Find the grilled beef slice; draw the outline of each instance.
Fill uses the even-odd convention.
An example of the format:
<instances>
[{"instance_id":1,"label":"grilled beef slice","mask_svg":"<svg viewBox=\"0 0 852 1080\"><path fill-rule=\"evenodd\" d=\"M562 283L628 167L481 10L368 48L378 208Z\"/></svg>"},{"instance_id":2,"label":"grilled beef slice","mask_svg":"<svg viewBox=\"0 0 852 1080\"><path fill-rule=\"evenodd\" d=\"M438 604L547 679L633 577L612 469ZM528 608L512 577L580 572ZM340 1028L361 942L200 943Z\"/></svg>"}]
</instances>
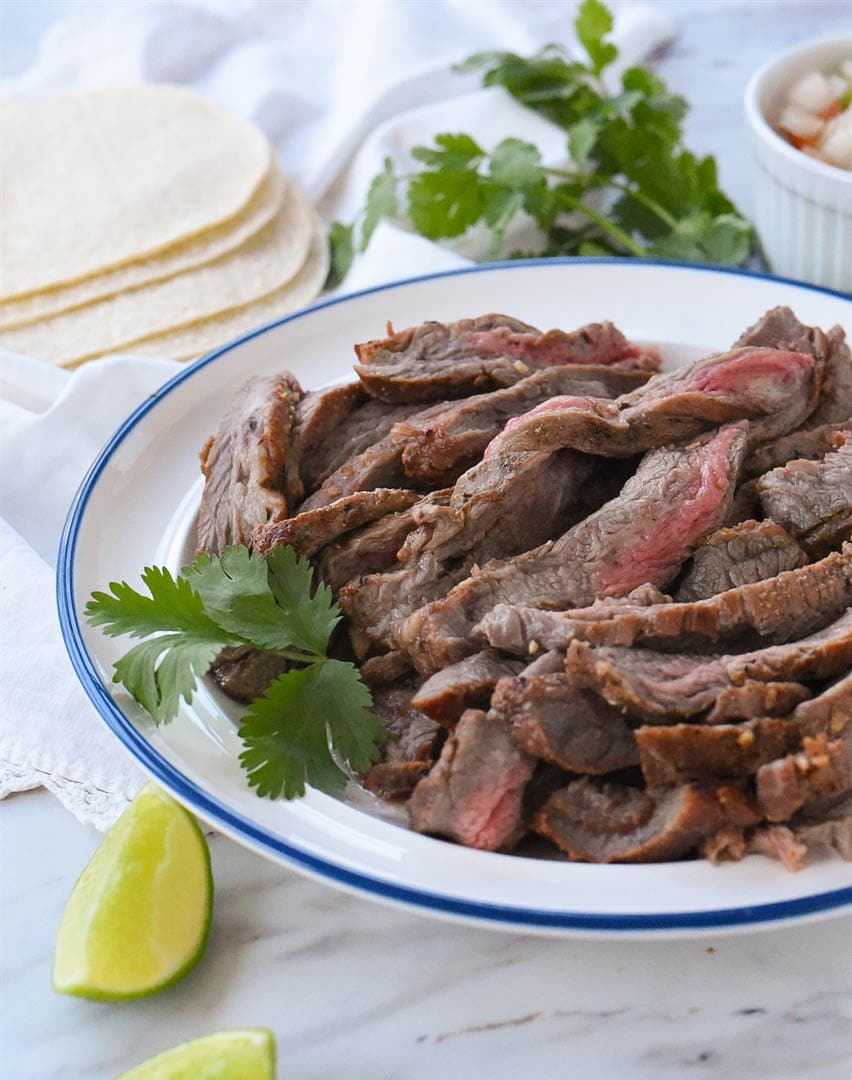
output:
<instances>
[{"instance_id":1,"label":"grilled beef slice","mask_svg":"<svg viewBox=\"0 0 852 1080\"><path fill-rule=\"evenodd\" d=\"M739 724L686 724L642 726L635 733L643 776L648 788L670 787L696 780L741 778L754 774L759 767L796 748L801 740L801 728L789 719L764 717Z\"/></svg>"},{"instance_id":2,"label":"grilled beef slice","mask_svg":"<svg viewBox=\"0 0 852 1080\"><path fill-rule=\"evenodd\" d=\"M302 464L302 474L307 492L312 492L318 489L326 479L351 460L385 437L396 423L417 409L414 405L390 405L368 398L352 410L338 425L333 428L306 460Z\"/></svg>"},{"instance_id":3,"label":"grilled beef slice","mask_svg":"<svg viewBox=\"0 0 852 1080\"><path fill-rule=\"evenodd\" d=\"M372 689L373 709L384 725L389 737L384 752L384 760L394 763L431 759L440 731L439 725L411 705L411 697L417 686L416 682L409 680L391 685Z\"/></svg>"},{"instance_id":4,"label":"grilled beef slice","mask_svg":"<svg viewBox=\"0 0 852 1080\"><path fill-rule=\"evenodd\" d=\"M800 428L795 431L759 446L748 456L744 465L744 474L750 476L758 476L798 459L817 460L836 447L839 436L852 435L852 419L824 423L815 427Z\"/></svg>"},{"instance_id":5,"label":"grilled beef slice","mask_svg":"<svg viewBox=\"0 0 852 1080\"><path fill-rule=\"evenodd\" d=\"M679 649L759 637L763 643L779 643L804 636L838 617L852 602L852 546L846 551L833 553L821 561L694 602L644 605L598 603L584 609L559 612L499 604L474 628L474 636L501 650L524 657L531 648L566 649L574 639L596 645L674 647Z\"/></svg>"},{"instance_id":6,"label":"grilled beef slice","mask_svg":"<svg viewBox=\"0 0 852 1080\"><path fill-rule=\"evenodd\" d=\"M707 537L696 549L674 595L675 600L685 602L705 599L739 586L768 579L782 572L804 566L808 560L798 543L775 522L750 519L721 529Z\"/></svg>"},{"instance_id":7,"label":"grilled beef slice","mask_svg":"<svg viewBox=\"0 0 852 1080\"><path fill-rule=\"evenodd\" d=\"M413 696L411 702L414 707L446 726L452 726L467 708L488 707L495 685L505 676L518 673L523 665L519 662L500 657L491 650L484 650L437 673L427 680Z\"/></svg>"},{"instance_id":8,"label":"grilled beef slice","mask_svg":"<svg viewBox=\"0 0 852 1080\"><path fill-rule=\"evenodd\" d=\"M812 357L800 353L755 348L741 349L705 358L691 365L652 377L645 385L609 403L576 396L557 397L508 422L493 446L518 450L568 448L608 457L628 456L672 442L690 438L719 424L744 419L752 420L748 435L750 445L792 431L813 411L819 388L819 372Z\"/></svg>"},{"instance_id":9,"label":"grilled beef slice","mask_svg":"<svg viewBox=\"0 0 852 1080\"><path fill-rule=\"evenodd\" d=\"M720 656L660 653L652 650L611 647L593 648L582 642L573 641L566 655L566 670L580 687L596 690L611 704L624 708L632 715L655 720L697 716L712 706L719 694L728 689L737 689L748 679L756 690L762 684L829 678L848 670L852 662L852 609L829 626L801 640L745 653Z\"/></svg>"},{"instance_id":10,"label":"grilled beef slice","mask_svg":"<svg viewBox=\"0 0 852 1080\"><path fill-rule=\"evenodd\" d=\"M648 453L618 496L566 532L558 539L509 560L497 561L476 571L439 601L432 602L410 616L394 635L398 646L408 653L418 670L427 675L477 650L471 637L472 627L499 603L568 608L591 603L596 597L625 595L646 581L661 588L673 578L697 541L720 524L727 512L745 447L745 425L728 425L711 437L702 438L687 447L665 448Z\"/></svg>"},{"instance_id":11,"label":"grilled beef slice","mask_svg":"<svg viewBox=\"0 0 852 1080\"><path fill-rule=\"evenodd\" d=\"M848 421L852 416L852 352L846 340L844 331L837 325L827 332L829 346L825 361L822 387L817 407L808 422L809 427L827 423Z\"/></svg>"},{"instance_id":12,"label":"grilled beef slice","mask_svg":"<svg viewBox=\"0 0 852 1080\"><path fill-rule=\"evenodd\" d=\"M237 701L248 703L263 695L271 683L288 669L288 662L276 654L245 646L229 646L222 650L215 659L209 671L214 680L228 696Z\"/></svg>"},{"instance_id":13,"label":"grilled beef slice","mask_svg":"<svg viewBox=\"0 0 852 1080\"><path fill-rule=\"evenodd\" d=\"M597 783L583 777L551 796L533 820L533 829L554 842L575 861L599 863L664 861L677 859L687 854L724 824L724 815L713 794L695 785L684 786L658 795L612 783Z\"/></svg>"},{"instance_id":14,"label":"grilled beef slice","mask_svg":"<svg viewBox=\"0 0 852 1080\"><path fill-rule=\"evenodd\" d=\"M834 736L845 730L846 723L852 720L852 673L830 685L820 694L796 707L793 717L809 734L815 734L822 730Z\"/></svg>"},{"instance_id":15,"label":"grilled beef slice","mask_svg":"<svg viewBox=\"0 0 852 1080\"><path fill-rule=\"evenodd\" d=\"M655 353L632 344L610 323L592 324L571 333L553 329L545 334L523 322L503 315L491 314L450 324L431 321L396 333L389 325L389 338L356 345L358 360L355 370L370 395L389 402L425 402L458 397L484 390L513 385L536 369L566 364L603 365L619 364L654 371L660 362Z\"/></svg>"},{"instance_id":16,"label":"grilled beef slice","mask_svg":"<svg viewBox=\"0 0 852 1080\"><path fill-rule=\"evenodd\" d=\"M339 537L389 514L403 511L418 501L419 497L415 492L396 489L377 488L369 491L361 491L341 498L318 509L300 513L283 521L259 526L254 533L253 545L255 550L264 553L279 545L290 546L301 556L312 556Z\"/></svg>"},{"instance_id":17,"label":"grilled beef slice","mask_svg":"<svg viewBox=\"0 0 852 1080\"><path fill-rule=\"evenodd\" d=\"M524 551L561 532L576 510L580 489L595 466L589 457L567 453L523 454L519 462L497 454L463 476L455 486L449 506L420 504L412 510L417 523L398 552L402 568L351 582L340 591L340 605L350 621L351 638L359 656L371 648L404 647L396 638L404 618L424 604L444 596L456 583L467 578L474 564Z\"/></svg>"},{"instance_id":18,"label":"grilled beef slice","mask_svg":"<svg viewBox=\"0 0 852 1080\"><path fill-rule=\"evenodd\" d=\"M427 775L432 763L423 761L406 761L404 762L381 762L371 767L363 777L363 784L366 789L386 801L397 801L407 799L421 779Z\"/></svg>"},{"instance_id":19,"label":"grilled beef slice","mask_svg":"<svg viewBox=\"0 0 852 1080\"><path fill-rule=\"evenodd\" d=\"M295 506L304 498L306 491L313 490L317 456L324 444L357 407L365 402L367 395L358 382L332 387L324 390L307 392L296 407L290 449L285 471L284 491L289 507Z\"/></svg>"},{"instance_id":20,"label":"grilled beef slice","mask_svg":"<svg viewBox=\"0 0 852 1080\"><path fill-rule=\"evenodd\" d=\"M502 429L508 420L524 413L554 396L571 394L610 399L644 384L651 374L617 367L574 365L566 365L537 371L510 387L435 406L412 415L396 425L395 432L403 441L402 464L405 474L415 486L428 487L452 483L467 469L480 459L488 444Z\"/></svg>"},{"instance_id":21,"label":"grilled beef slice","mask_svg":"<svg viewBox=\"0 0 852 1080\"><path fill-rule=\"evenodd\" d=\"M428 776L419 782L407 805L411 826L419 832L445 836L469 847L490 850L512 847L522 833L521 815L523 791L533 772L534 760L515 745L508 725L495 715L478 710L468 710L463 714Z\"/></svg>"},{"instance_id":22,"label":"grilled beef slice","mask_svg":"<svg viewBox=\"0 0 852 1080\"><path fill-rule=\"evenodd\" d=\"M840 738L832 739L825 732L802 738L802 749L759 767L756 777L757 803L765 818L772 823L786 821L802 808L813 802L823 803L826 799L846 795L852 788L852 727L848 720Z\"/></svg>"},{"instance_id":23,"label":"grilled beef slice","mask_svg":"<svg viewBox=\"0 0 852 1080\"><path fill-rule=\"evenodd\" d=\"M852 537L852 438L842 442L838 449L818 461L796 460L757 479L755 485L765 514L790 532L815 558Z\"/></svg>"},{"instance_id":24,"label":"grilled beef slice","mask_svg":"<svg viewBox=\"0 0 852 1080\"><path fill-rule=\"evenodd\" d=\"M596 695L576 689L563 674L522 675L501 678L495 688L491 703L492 710L511 724L514 740L529 754L558 766L567 772L603 774L637 765L639 758L636 741L622 714Z\"/></svg>"},{"instance_id":25,"label":"grilled beef slice","mask_svg":"<svg viewBox=\"0 0 852 1080\"><path fill-rule=\"evenodd\" d=\"M821 364L825 362L830 346L829 339L821 329L802 324L788 306L778 306L769 310L754 324L743 332L737 340L734 347L762 347L800 352L811 356Z\"/></svg>"},{"instance_id":26,"label":"grilled beef slice","mask_svg":"<svg viewBox=\"0 0 852 1080\"><path fill-rule=\"evenodd\" d=\"M197 524L196 545L198 550L216 556L231 544L250 544L254 528L264 523L284 519L289 511L282 487L297 406L304 393L294 377L285 373L277 376L257 376L247 381L237 392L215 435L208 440L199 455L205 483Z\"/></svg>"},{"instance_id":27,"label":"grilled beef slice","mask_svg":"<svg viewBox=\"0 0 852 1080\"><path fill-rule=\"evenodd\" d=\"M762 854L781 861L787 870L794 872L803 869L810 853L832 851L847 861L852 861L852 815L847 814L816 823L805 822L789 825L771 825L754 830L748 840L746 850L751 853Z\"/></svg>"}]
</instances>

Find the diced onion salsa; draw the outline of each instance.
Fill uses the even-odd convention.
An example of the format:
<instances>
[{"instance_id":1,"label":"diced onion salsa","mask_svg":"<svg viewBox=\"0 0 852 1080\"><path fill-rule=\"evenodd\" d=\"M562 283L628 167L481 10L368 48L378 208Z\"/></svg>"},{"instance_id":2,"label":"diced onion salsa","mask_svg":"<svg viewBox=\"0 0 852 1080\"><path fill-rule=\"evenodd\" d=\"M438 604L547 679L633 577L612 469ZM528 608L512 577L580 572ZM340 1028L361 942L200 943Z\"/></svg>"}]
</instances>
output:
<instances>
[{"instance_id":1,"label":"diced onion salsa","mask_svg":"<svg viewBox=\"0 0 852 1080\"><path fill-rule=\"evenodd\" d=\"M814 71L802 76L790 89L778 121L780 131L790 143L808 155L833 166L852 171L852 55L830 74Z\"/></svg>"}]
</instances>

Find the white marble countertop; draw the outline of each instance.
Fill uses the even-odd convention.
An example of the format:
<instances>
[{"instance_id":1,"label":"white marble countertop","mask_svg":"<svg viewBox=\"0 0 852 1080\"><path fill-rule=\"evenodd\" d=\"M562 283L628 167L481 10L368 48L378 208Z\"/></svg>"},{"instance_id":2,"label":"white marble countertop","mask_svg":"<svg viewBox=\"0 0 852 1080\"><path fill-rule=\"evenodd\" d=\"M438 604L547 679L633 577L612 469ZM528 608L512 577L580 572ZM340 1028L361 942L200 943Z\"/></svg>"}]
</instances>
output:
<instances>
[{"instance_id":1,"label":"white marble countertop","mask_svg":"<svg viewBox=\"0 0 852 1080\"><path fill-rule=\"evenodd\" d=\"M704 1080L847 1080L852 1052L852 917L738 937L667 942L566 942L479 930L433 921L338 893L264 861L221 837L211 838L216 894L212 938L203 964L177 987L146 1002L107 1005L60 997L49 989L53 942L65 899L97 840L42 791L12 797L0 807L0 1075L18 1080L107 1080L165 1047L230 1026L269 1025L279 1041L279 1074L295 1080L319 1080L338 1075L357 1080L479 1079L579 1076L587 1080L676 1080L693 1075ZM660 0L680 17L681 36L659 66L666 80L690 99L689 143L697 152L717 154L723 185L747 213L751 209L745 132L740 113L741 92L752 69L773 53L852 24L849 0ZM27 9L26 30L32 35L34 5L7 0L3 33L12 33L16 8ZM73 5L43 2L43 23Z\"/></svg>"}]
</instances>

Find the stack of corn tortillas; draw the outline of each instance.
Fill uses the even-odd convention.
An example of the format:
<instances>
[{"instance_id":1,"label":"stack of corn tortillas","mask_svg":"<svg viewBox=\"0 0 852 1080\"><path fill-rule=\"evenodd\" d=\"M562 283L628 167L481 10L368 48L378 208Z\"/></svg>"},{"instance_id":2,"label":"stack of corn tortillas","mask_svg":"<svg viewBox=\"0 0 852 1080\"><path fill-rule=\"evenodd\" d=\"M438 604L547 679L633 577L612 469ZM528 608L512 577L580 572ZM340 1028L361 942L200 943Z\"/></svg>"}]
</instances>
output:
<instances>
[{"instance_id":1,"label":"stack of corn tortillas","mask_svg":"<svg viewBox=\"0 0 852 1080\"><path fill-rule=\"evenodd\" d=\"M222 112L189 90L168 86L143 86L0 104L0 346L69 366L117 351L179 359L193 358L264 322L304 306L317 296L328 272L326 235L314 210L276 165L268 142L259 130Z\"/></svg>"}]
</instances>

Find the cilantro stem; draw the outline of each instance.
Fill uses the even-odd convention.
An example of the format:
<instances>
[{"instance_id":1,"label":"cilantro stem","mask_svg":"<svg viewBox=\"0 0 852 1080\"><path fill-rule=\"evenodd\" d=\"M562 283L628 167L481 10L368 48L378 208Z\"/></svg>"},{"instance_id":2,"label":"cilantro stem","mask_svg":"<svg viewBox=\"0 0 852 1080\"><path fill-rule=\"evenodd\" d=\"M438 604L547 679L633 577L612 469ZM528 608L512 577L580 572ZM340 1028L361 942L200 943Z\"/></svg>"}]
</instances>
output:
<instances>
[{"instance_id":1,"label":"cilantro stem","mask_svg":"<svg viewBox=\"0 0 852 1080\"><path fill-rule=\"evenodd\" d=\"M592 221L605 233L609 235L636 257L643 257L647 251L620 228L584 204L579 200L562 192L560 196L561 201L569 208L584 215Z\"/></svg>"},{"instance_id":2,"label":"cilantro stem","mask_svg":"<svg viewBox=\"0 0 852 1080\"><path fill-rule=\"evenodd\" d=\"M310 653L292 649L275 649L273 653L291 662L310 665L326 659L324 655L317 653Z\"/></svg>"},{"instance_id":3,"label":"cilantro stem","mask_svg":"<svg viewBox=\"0 0 852 1080\"><path fill-rule=\"evenodd\" d=\"M610 177L609 183L614 187L620 190L644 206L672 230L676 229L678 224L677 219L667 211L655 200L643 192L632 187L626 183Z\"/></svg>"}]
</instances>

